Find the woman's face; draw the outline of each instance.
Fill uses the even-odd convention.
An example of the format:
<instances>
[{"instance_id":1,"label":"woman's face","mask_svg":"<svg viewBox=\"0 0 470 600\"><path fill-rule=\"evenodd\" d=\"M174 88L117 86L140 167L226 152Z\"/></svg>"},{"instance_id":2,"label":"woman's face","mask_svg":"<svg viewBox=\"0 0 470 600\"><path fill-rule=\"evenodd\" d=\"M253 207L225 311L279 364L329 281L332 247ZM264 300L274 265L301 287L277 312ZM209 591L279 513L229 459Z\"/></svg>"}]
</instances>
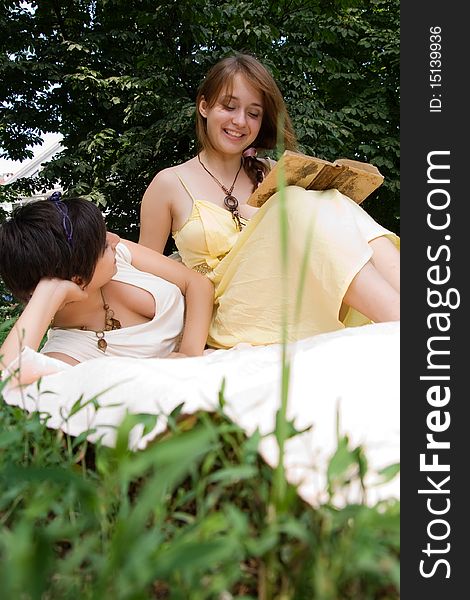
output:
<instances>
[{"instance_id":1,"label":"woman's face","mask_svg":"<svg viewBox=\"0 0 470 600\"><path fill-rule=\"evenodd\" d=\"M227 88L222 90L215 104L211 108L203 98L198 107L202 116L207 119L207 133L213 147L218 151L224 154L239 154L254 142L261 128L263 113L263 98L261 92L255 88L240 74L235 74L233 81L233 87L229 95Z\"/></svg>"},{"instance_id":2,"label":"woman's face","mask_svg":"<svg viewBox=\"0 0 470 600\"><path fill-rule=\"evenodd\" d=\"M110 280L115 274L117 270L115 254L116 252L116 246L120 241L120 237L116 234L109 232L106 233L106 242L105 249L102 256L98 260L96 264L92 279L86 287L94 288L101 287L110 281Z\"/></svg>"}]
</instances>

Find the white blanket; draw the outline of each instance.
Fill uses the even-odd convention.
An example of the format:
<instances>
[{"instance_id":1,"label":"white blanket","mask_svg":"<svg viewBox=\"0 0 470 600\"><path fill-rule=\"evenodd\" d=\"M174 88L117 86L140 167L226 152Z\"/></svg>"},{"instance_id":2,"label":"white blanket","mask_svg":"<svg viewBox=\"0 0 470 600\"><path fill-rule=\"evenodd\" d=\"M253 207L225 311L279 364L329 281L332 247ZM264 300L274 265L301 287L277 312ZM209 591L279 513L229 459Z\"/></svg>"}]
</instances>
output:
<instances>
[{"instance_id":1,"label":"white blanket","mask_svg":"<svg viewBox=\"0 0 470 600\"><path fill-rule=\"evenodd\" d=\"M144 448L149 441L165 429L165 415L184 402L183 413L214 410L218 404L218 393L225 378L225 413L249 435L258 429L263 436L259 450L269 465L276 466L278 459L277 446L273 435L275 416L280 404L280 345L247 347L216 351L203 357L174 359L98 358L71 367L25 348L21 358L22 368L35 369L38 375L57 371L22 389L9 384L3 392L6 403L50 415L47 425L75 436L93 427L97 431L89 435L91 442L100 438L105 445L114 445L116 427L127 412L161 414L155 428L145 436L140 425L132 431L131 446L135 449ZM368 502L399 495L398 477L385 485L375 486L374 472L390 464L399 462L399 322L363 326L316 336L289 346L292 368L289 394L288 417L299 431L313 425L310 430L287 441L285 461L288 480L298 485L299 494L312 505L325 501L326 471L329 459L336 449L337 407L340 415L340 433L349 435L352 444L364 447L371 471L366 482L370 486ZM96 395L100 406L96 411L91 403L68 418L71 408L82 394L84 403ZM359 500L358 493L352 496L337 499L338 504Z\"/></svg>"}]
</instances>

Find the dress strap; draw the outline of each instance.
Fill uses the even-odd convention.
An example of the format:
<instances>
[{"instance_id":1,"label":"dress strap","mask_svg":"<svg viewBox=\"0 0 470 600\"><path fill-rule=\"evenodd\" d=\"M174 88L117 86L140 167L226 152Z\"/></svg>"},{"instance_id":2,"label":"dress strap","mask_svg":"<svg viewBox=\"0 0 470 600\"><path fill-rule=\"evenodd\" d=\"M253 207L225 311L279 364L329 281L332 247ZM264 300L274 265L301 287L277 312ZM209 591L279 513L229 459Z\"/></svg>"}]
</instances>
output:
<instances>
[{"instance_id":1,"label":"dress strap","mask_svg":"<svg viewBox=\"0 0 470 600\"><path fill-rule=\"evenodd\" d=\"M196 200L182 178L176 172L176 175L180 181L182 185L194 203L196 202Z\"/></svg>"}]
</instances>

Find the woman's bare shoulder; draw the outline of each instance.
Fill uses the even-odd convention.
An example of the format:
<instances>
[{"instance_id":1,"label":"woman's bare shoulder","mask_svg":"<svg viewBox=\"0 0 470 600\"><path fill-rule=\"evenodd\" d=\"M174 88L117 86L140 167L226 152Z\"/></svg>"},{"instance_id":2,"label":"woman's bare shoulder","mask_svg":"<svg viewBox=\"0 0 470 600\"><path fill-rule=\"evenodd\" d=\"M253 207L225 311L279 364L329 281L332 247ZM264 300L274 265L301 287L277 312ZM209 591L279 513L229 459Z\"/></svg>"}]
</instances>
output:
<instances>
[{"instance_id":1,"label":"woman's bare shoulder","mask_svg":"<svg viewBox=\"0 0 470 600\"><path fill-rule=\"evenodd\" d=\"M147 189L158 187L164 187L171 186L175 184L177 180L177 167L168 167L156 173L149 185Z\"/></svg>"},{"instance_id":2,"label":"woman's bare shoulder","mask_svg":"<svg viewBox=\"0 0 470 600\"><path fill-rule=\"evenodd\" d=\"M148 186L147 191L151 192L156 191L164 191L168 192L173 190L180 185L180 177L183 177L192 170L192 159L190 160L172 167L168 167L156 173L156 174Z\"/></svg>"}]
</instances>

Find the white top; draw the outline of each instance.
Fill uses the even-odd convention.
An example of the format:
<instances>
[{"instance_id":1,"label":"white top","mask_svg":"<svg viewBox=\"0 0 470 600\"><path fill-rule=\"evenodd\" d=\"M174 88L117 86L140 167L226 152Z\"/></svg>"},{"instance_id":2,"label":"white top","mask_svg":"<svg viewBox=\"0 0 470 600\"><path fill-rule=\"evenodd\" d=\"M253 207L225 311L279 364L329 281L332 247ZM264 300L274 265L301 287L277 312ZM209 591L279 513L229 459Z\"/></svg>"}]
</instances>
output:
<instances>
[{"instance_id":1,"label":"white top","mask_svg":"<svg viewBox=\"0 0 470 600\"><path fill-rule=\"evenodd\" d=\"M131 252L124 244L119 243L116 248L117 273L113 276L114 280L142 288L154 295L156 311L152 321L132 326L105 332L105 339L108 345L105 353L98 349L97 344L98 339L94 331L75 329L50 328L47 340L41 351L43 353L56 352L65 354L81 362L94 358L106 356L145 358L164 357L175 349L183 328L184 310L184 299L179 287L159 277L136 269L131 263Z\"/></svg>"}]
</instances>

